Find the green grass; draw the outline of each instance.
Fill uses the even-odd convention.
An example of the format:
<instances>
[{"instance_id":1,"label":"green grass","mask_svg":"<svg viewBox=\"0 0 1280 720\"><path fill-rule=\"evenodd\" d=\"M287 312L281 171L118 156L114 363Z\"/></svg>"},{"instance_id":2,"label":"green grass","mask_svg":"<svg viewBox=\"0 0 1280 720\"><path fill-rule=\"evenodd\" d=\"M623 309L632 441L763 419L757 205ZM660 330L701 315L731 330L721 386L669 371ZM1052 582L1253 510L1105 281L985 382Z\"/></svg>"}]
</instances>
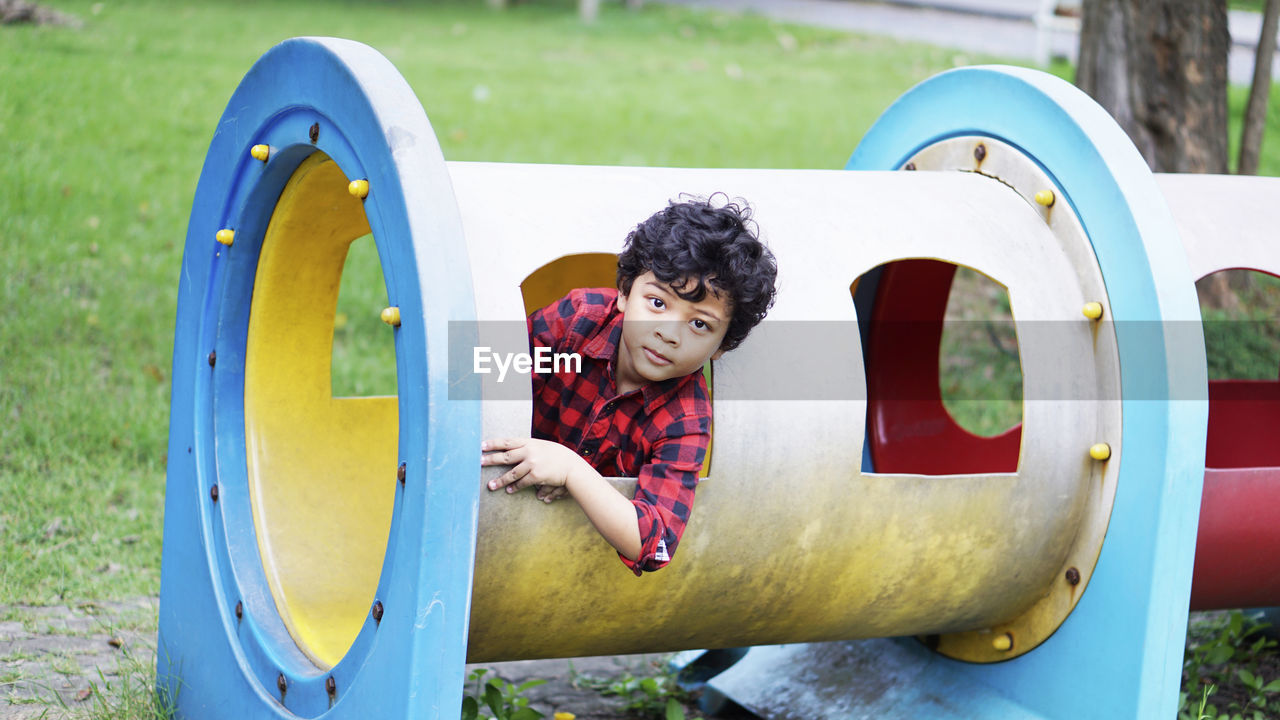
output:
<instances>
[{"instance_id":1,"label":"green grass","mask_svg":"<svg viewBox=\"0 0 1280 720\"><path fill-rule=\"evenodd\" d=\"M429 2L311 0L99 3L71 0L45 3L83 18L83 29L0 26L0 268L0 604L120 599L158 592L171 349L178 273L191 200L210 137L231 93L249 66L275 42L296 35L336 35L364 41L387 55L416 89L449 159L643 165L838 168L879 113L914 83L955 64L993 60L940 49L778 24L757 17L702 13L652 4L634 14L606 2L597 25L579 24L571 0L538 0L495 14L478 0ZM356 290L340 297L339 310L349 322L338 330L334 387L338 394L394 391L386 362L354 349L386 342L375 317L384 299L375 258L358 244L349 271ZM1280 90L1274 89L1260 172L1280 176ZM1233 144L1246 91L1232 88ZM1059 62L1052 71L1070 79L1072 68Z\"/></svg>"},{"instance_id":2,"label":"green grass","mask_svg":"<svg viewBox=\"0 0 1280 720\"><path fill-rule=\"evenodd\" d=\"M157 591L171 349L178 270L191 199L211 134L231 92L255 59L281 39L297 35L345 35L372 44L395 62L420 97L449 159L653 165L838 168L880 111L913 84L954 64L955 52L782 25L759 19L652 5L635 14L608 3L598 24L580 25L568 0L523 4L498 14L475 2L400 3L282 2L162 3L141 1L128 4L54 3L86 21L83 29L3 27L0 45L0 158L6 185L0 193L0 304L0 602L54 603L70 599L118 599ZM340 329L336 391L387 392L385 366L350 352ZM339 306L356 327L383 303L371 252L356 265L368 290Z\"/></svg>"}]
</instances>

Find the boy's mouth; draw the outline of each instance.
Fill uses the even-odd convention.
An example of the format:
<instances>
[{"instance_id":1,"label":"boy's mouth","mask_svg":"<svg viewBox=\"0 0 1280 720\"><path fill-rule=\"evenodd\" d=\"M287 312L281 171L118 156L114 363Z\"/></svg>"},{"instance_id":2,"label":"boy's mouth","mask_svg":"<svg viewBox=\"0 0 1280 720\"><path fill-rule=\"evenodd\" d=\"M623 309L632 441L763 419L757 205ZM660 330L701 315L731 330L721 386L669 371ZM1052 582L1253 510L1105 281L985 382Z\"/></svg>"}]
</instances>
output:
<instances>
[{"instance_id":1,"label":"boy's mouth","mask_svg":"<svg viewBox=\"0 0 1280 720\"><path fill-rule=\"evenodd\" d=\"M643 347L644 352L651 362L657 365L670 365L672 361L666 357L653 351L647 347Z\"/></svg>"}]
</instances>

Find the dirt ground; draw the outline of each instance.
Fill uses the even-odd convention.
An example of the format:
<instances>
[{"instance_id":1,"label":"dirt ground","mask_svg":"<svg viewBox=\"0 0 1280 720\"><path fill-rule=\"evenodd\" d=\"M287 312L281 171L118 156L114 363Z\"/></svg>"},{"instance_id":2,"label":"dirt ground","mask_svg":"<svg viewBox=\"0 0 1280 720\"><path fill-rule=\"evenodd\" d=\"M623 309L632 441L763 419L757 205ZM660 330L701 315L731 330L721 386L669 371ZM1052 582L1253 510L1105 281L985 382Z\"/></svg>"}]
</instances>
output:
<instances>
[{"instance_id":1,"label":"dirt ground","mask_svg":"<svg viewBox=\"0 0 1280 720\"><path fill-rule=\"evenodd\" d=\"M83 714L94 704L92 695L108 684L150 681L145 669L154 666L157 598L140 598L125 602L43 607L0 606L0 720L72 717ZM636 720L636 716L625 711L626 700L598 690L623 677L650 677L661 673L662 655L626 655L620 656L510 662L467 667L468 674L478 667L488 668L503 679L517 684L536 679L547 681L522 693L534 708L551 718L555 712L572 712L578 720ZM687 718L698 717L696 706L687 706Z\"/></svg>"}]
</instances>

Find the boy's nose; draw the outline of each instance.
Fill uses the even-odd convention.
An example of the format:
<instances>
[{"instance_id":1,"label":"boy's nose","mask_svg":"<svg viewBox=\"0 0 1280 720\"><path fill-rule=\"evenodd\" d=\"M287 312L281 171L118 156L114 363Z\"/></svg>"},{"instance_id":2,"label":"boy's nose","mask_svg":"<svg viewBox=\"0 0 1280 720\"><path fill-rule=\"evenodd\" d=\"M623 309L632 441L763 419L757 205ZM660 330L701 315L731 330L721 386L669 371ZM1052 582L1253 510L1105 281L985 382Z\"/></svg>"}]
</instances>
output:
<instances>
[{"instance_id":1,"label":"boy's nose","mask_svg":"<svg viewBox=\"0 0 1280 720\"><path fill-rule=\"evenodd\" d=\"M658 324L655 328L655 332L661 340L673 346L678 345L679 341L679 327L677 322Z\"/></svg>"}]
</instances>

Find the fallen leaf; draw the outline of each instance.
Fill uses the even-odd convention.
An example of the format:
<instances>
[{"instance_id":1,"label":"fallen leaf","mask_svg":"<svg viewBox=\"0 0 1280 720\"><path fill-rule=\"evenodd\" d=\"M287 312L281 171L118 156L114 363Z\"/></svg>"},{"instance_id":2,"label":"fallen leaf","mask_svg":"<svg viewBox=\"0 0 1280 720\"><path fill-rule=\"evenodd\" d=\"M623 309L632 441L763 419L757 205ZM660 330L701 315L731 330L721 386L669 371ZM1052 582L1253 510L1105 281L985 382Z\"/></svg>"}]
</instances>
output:
<instances>
[{"instance_id":1,"label":"fallen leaf","mask_svg":"<svg viewBox=\"0 0 1280 720\"><path fill-rule=\"evenodd\" d=\"M108 640L108 644L114 648L118 648L122 647L123 643L122 639L118 637L113 637Z\"/></svg>"},{"instance_id":2,"label":"fallen leaf","mask_svg":"<svg viewBox=\"0 0 1280 720\"><path fill-rule=\"evenodd\" d=\"M80 702L86 701L92 694L92 689L84 689L77 692L76 696L76 700Z\"/></svg>"}]
</instances>

